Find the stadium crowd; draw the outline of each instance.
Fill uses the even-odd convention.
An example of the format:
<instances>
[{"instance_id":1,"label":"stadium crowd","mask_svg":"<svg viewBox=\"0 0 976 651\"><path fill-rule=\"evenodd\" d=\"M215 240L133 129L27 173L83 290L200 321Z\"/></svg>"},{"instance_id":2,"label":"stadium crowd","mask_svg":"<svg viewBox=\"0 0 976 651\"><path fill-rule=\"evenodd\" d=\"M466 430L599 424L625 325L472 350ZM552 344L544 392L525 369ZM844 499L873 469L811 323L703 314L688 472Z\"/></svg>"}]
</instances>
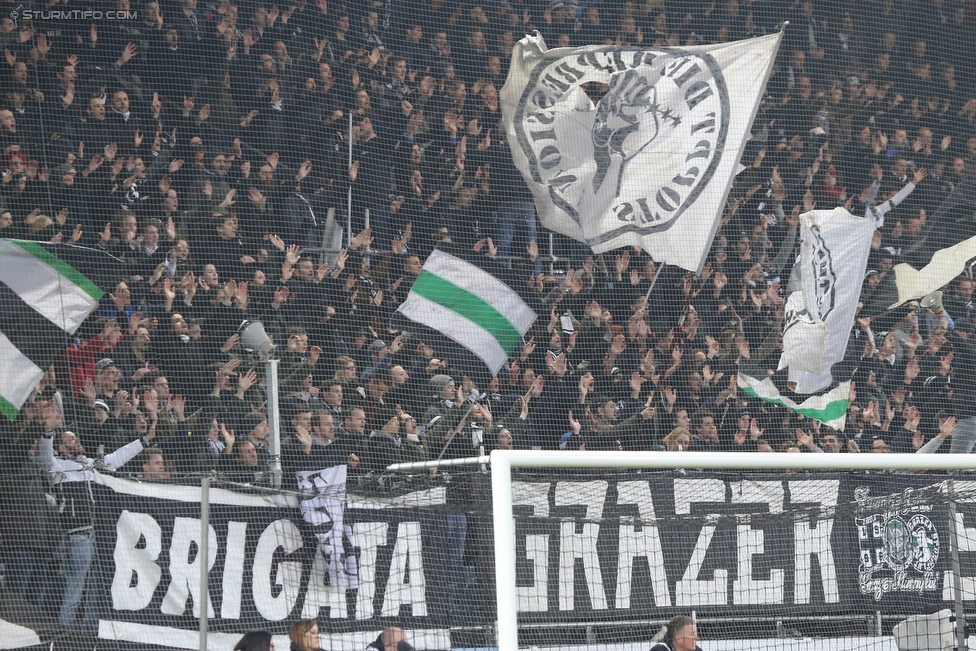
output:
<instances>
[{"instance_id":1,"label":"stadium crowd","mask_svg":"<svg viewBox=\"0 0 976 651\"><path fill-rule=\"evenodd\" d=\"M973 41L973 3L833 0L615 1L312 1L286 7L255 1L106 3L93 9L136 12L129 20L54 19L74 4L3 2L0 119L0 237L83 244L124 261L113 289L80 332L48 373L16 422L3 426L4 549L8 581L39 604L52 599L29 583L35 551L51 549L51 540L19 535L50 513L44 499L85 501L63 485L84 479L97 456L118 449L109 462L151 480L210 470L250 483L268 484L268 422L262 369L244 350L239 325L258 320L279 345L284 473L346 463L352 479L383 471L389 463L470 456L481 448L871 451L934 451L956 428L966 452L976 441L976 360L972 278L964 274L945 289L945 317L908 305L882 329L869 317L858 318L848 351L855 380L846 430L841 433L744 394L735 380L739 361L775 372L801 212L839 206L880 216L862 296L866 302L942 202L976 165L976 51L957 45ZM498 101L514 41L537 29L552 47L600 44L656 47L717 43L765 34L791 20L725 214L701 276L657 265L641 250L621 250L597 256L537 225L532 198L512 160ZM541 316L523 346L494 379L453 368L451 349L435 349L389 323L434 246L445 242L494 259ZM321 247L329 208L344 216L348 200L353 212L347 247L327 258ZM78 479L47 480L51 464L78 464ZM80 594L61 612L63 624L75 625ZM29 6L34 20L18 19Z\"/></svg>"}]
</instances>

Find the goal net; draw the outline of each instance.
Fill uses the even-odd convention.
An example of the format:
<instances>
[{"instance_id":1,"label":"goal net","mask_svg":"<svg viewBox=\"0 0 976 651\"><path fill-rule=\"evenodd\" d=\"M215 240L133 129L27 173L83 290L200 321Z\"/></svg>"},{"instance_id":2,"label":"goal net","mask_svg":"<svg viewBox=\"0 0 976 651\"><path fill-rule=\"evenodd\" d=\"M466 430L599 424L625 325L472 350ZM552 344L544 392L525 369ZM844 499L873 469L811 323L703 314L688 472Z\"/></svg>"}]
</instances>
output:
<instances>
[{"instance_id":1,"label":"goal net","mask_svg":"<svg viewBox=\"0 0 976 651\"><path fill-rule=\"evenodd\" d=\"M976 483L938 471L914 472L919 457L899 455L906 469L896 471L889 454L883 467L875 455L739 455L732 466L727 456L702 453L617 454L609 453L495 453L492 457L500 650L532 647L646 649L673 615L694 617L703 649L733 649L746 645L788 649L942 649L966 643L961 613L976 599L973 565ZM878 470L836 470L843 461L845 466Z\"/></svg>"}]
</instances>

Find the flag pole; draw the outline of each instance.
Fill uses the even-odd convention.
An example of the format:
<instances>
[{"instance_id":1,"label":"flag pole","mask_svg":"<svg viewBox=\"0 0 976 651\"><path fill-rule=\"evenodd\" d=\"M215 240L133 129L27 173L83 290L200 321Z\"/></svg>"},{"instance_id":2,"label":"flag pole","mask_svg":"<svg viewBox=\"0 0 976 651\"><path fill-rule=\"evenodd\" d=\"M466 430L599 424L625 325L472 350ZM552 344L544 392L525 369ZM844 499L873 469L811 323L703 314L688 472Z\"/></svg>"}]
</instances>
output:
<instances>
[{"instance_id":1,"label":"flag pole","mask_svg":"<svg viewBox=\"0 0 976 651\"><path fill-rule=\"evenodd\" d=\"M649 297L653 290L656 284L657 280L663 272L666 266L666 262L661 264L659 268L656 269L655 274L647 291L644 298L643 307L645 310L648 307Z\"/></svg>"},{"instance_id":2,"label":"flag pole","mask_svg":"<svg viewBox=\"0 0 976 651\"><path fill-rule=\"evenodd\" d=\"M446 452L456 435L464 426L471 412L478 403L475 400L467 410L462 418L454 428L449 438L444 444L442 449L436 460L439 462Z\"/></svg>"}]
</instances>

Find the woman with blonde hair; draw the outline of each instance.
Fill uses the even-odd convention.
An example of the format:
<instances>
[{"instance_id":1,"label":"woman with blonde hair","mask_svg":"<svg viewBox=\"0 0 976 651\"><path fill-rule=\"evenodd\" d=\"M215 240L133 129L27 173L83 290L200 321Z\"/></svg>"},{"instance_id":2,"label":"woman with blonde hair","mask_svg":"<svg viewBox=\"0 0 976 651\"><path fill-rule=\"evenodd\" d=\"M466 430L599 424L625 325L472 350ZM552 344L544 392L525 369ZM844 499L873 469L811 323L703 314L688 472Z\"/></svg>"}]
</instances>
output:
<instances>
[{"instance_id":1,"label":"woman with blonde hair","mask_svg":"<svg viewBox=\"0 0 976 651\"><path fill-rule=\"evenodd\" d=\"M663 439L665 450L670 452L679 451L686 451L692 446L692 437L691 433L687 428L681 427L676 427L667 435Z\"/></svg>"},{"instance_id":2,"label":"woman with blonde hair","mask_svg":"<svg viewBox=\"0 0 976 651\"><path fill-rule=\"evenodd\" d=\"M308 619L301 619L292 626L289 635L291 642L290 651L320 651L319 629L316 620Z\"/></svg>"}]
</instances>

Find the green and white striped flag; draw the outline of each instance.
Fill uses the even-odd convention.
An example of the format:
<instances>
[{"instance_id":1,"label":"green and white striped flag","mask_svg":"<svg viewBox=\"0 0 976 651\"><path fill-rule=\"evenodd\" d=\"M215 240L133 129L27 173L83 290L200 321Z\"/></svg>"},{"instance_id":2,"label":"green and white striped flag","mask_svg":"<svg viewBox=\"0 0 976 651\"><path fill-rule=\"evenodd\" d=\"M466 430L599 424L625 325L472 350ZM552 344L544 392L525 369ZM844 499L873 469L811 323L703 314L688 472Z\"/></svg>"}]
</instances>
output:
<instances>
[{"instance_id":1,"label":"green and white striped flag","mask_svg":"<svg viewBox=\"0 0 976 651\"><path fill-rule=\"evenodd\" d=\"M10 420L14 419L47 369L69 344L71 337L97 306L104 292L95 282L56 253L69 250L63 245L51 245L28 241L0 239L0 323L0 412ZM112 259L96 251L90 251L92 265L101 257Z\"/></svg>"},{"instance_id":2,"label":"green and white striped flag","mask_svg":"<svg viewBox=\"0 0 976 651\"><path fill-rule=\"evenodd\" d=\"M778 405L812 419L818 420L832 428L843 431L845 423L849 397L850 381L839 383L836 387L816 395L811 395L802 402L798 403L781 394L770 377L760 379L744 374L740 368L737 376L739 388L751 396Z\"/></svg>"},{"instance_id":3,"label":"green and white striped flag","mask_svg":"<svg viewBox=\"0 0 976 651\"><path fill-rule=\"evenodd\" d=\"M419 276L415 281L406 299L397 310L398 314L410 322L400 329L410 331L420 339L430 343L431 335L446 337L476 356L495 374L517 348L537 316L516 291L496 276L485 259L476 257L463 257L463 253L436 249L427 259ZM449 351L439 351L440 355L454 354Z\"/></svg>"}]
</instances>

